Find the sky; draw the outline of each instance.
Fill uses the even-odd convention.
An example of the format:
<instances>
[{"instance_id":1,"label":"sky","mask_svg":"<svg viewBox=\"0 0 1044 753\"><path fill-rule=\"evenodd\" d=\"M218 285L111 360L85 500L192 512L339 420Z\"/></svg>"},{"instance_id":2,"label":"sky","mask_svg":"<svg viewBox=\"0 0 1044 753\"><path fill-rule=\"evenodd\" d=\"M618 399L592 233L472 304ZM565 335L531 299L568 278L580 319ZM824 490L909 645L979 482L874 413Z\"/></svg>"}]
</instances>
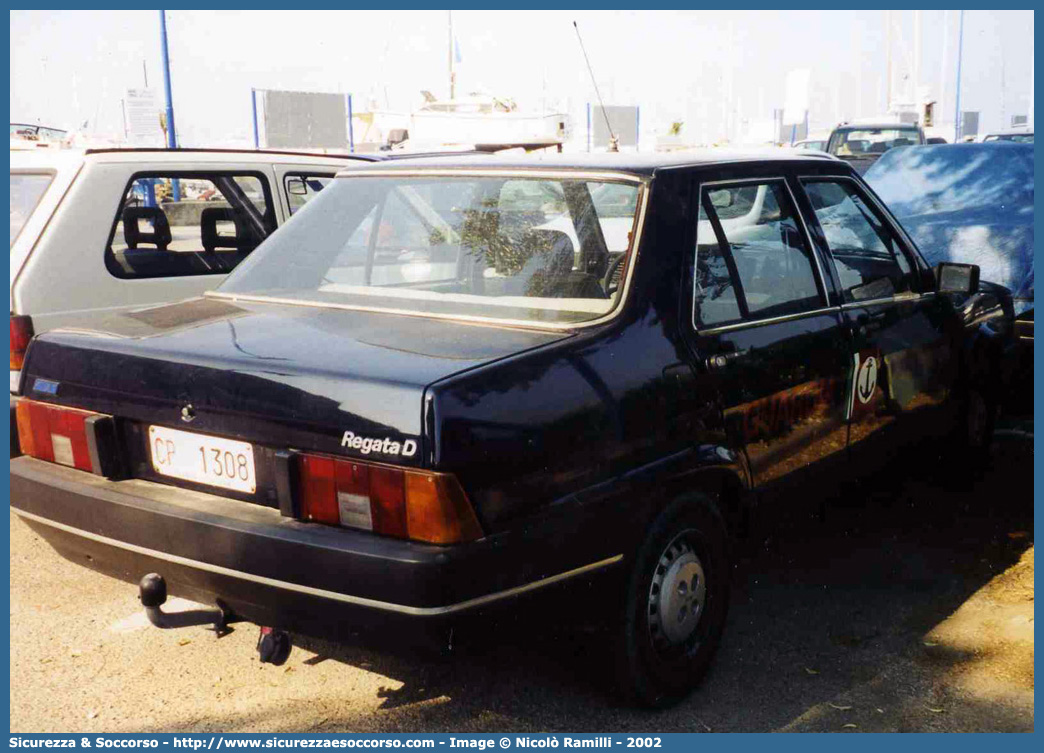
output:
<instances>
[{"instance_id":1,"label":"sky","mask_svg":"<svg viewBox=\"0 0 1044 753\"><path fill-rule=\"evenodd\" d=\"M457 67L458 94L478 90L515 99L521 109L553 108L567 111L582 129L586 103L596 99L572 23L577 21L605 104L639 105L643 133L663 133L677 120L690 140L713 141L727 134L735 141L757 121L768 121L784 103L787 72L800 68L810 70L809 112L813 130L827 130L839 120L880 115L886 111L886 11L453 11L453 29L462 58ZM407 112L421 103L424 89L442 97L448 94L448 11L188 11L167 11L175 121L181 146L252 144L251 88L352 93L356 109L370 105ZM86 121L88 132L117 138L123 131L122 99L127 89L148 85L162 92L159 11L32 11L11 11L11 120L77 129ZM1032 101L1033 11L965 11L960 109L981 111L980 131L1007 127L1013 114L1026 114ZM938 120L954 122L958 11L925 10L921 14L920 83L936 103ZM894 89L899 92L913 73L915 54L914 11L892 11Z\"/></svg>"}]
</instances>

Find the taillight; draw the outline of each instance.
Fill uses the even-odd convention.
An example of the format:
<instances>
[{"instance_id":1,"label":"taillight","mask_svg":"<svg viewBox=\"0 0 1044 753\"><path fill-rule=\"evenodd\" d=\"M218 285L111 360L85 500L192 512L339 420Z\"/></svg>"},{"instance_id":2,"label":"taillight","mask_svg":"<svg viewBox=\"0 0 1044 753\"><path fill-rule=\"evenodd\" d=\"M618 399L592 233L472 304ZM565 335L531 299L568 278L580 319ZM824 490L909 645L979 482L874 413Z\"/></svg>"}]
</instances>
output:
<instances>
[{"instance_id":1,"label":"taillight","mask_svg":"<svg viewBox=\"0 0 1044 753\"><path fill-rule=\"evenodd\" d=\"M18 370L22 368L26 351L34 333L31 317L26 315L12 315L10 319L10 370Z\"/></svg>"},{"instance_id":2,"label":"taillight","mask_svg":"<svg viewBox=\"0 0 1044 753\"><path fill-rule=\"evenodd\" d=\"M16 404L17 423L19 444L22 454L42 460L61 464L90 472L94 471L88 439L87 420L102 415L93 412L21 399Z\"/></svg>"},{"instance_id":3,"label":"taillight","mask_svg":"<svg viewBox=\"0 0 1044 753\"><path fill-rule=\"evenodd\" d=\"M298 469L301 518L327 524L369 530L382 535L436 544L460 543L481 538L483 533L467 497L453 475L412 470L316 455L300 455Z\"/></svg>"}]
</instances>

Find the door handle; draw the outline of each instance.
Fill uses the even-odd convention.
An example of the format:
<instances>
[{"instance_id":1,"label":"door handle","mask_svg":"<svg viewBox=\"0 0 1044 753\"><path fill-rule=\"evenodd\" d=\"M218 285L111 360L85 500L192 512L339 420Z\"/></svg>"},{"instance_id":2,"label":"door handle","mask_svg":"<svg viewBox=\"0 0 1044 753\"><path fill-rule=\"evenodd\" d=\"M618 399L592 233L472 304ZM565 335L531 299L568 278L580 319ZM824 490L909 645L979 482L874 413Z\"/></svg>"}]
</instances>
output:
<instances>
[{"instance_id":1,"label":"door handle","mask_svg":"<svg viewBox=\"0 0 1044 753\"><path fill-rule=\"evenodd\" d=\"M724 368L735 361L747 352L745 351L739 351L730 353L714 355L705 359L705 365L710 370L719 370Z\"/></svg>"}]
</instances>

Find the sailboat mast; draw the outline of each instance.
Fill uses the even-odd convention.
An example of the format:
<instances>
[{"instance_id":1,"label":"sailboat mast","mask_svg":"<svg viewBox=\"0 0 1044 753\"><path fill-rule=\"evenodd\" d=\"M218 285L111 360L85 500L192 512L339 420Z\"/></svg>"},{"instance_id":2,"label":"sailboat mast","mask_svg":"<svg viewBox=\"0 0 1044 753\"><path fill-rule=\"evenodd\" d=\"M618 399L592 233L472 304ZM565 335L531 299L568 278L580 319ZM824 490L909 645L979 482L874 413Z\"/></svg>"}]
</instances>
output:
<instances>
[{"instance_id":1,"label":"sailboat mast","mask_svg":"<svg viewBox=\"0 0 1044 753\"><path fill-rule=\"evenodd\" d=\"M452 11L447 11L448 15L448 57L449 79L449 99L455 99L455 81L454 58L454 41L452 15Z\"/></svg>"}]
</instances>

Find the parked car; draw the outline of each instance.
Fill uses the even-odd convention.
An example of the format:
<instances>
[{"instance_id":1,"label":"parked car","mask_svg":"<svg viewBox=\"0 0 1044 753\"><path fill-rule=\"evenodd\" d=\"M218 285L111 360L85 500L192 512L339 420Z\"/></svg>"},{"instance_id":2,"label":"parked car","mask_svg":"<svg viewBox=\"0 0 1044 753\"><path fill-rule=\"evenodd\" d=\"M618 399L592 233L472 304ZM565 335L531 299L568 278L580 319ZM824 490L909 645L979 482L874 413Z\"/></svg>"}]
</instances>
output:
<instances>
[{"instance_id":1,"label":"parked car","mask_svg":"<svg viewBox=\"0 0 1044 753\"><path fill-rule=\"evenodd\" d=\"M926 140L923 130L917 125L894 123L880 124L841 124L833 130L828 140L826 151L830 154L849 162L858 173L863 173L888 150L901 146L924 145Z\"/></svg>"},{"instance_id":2,"label":"parked car","mask_svg":"<svg viewBox=\"0 0 1044 753\"><path fill-rule=\"evenodd\" d=\"M983 143L996 141L1033 144L1033 130L1019 129L1019 130L999 132L985 134L982 138Z\"/></svg>"},{"instance_id":3,"label":"parked car","mask_svg":"<svg viewBox=\"0 0 1044 753\"><path fill-rule=\"evenodd\" d=\"M791 147L795 149L803 149L817 151L826 151L827 140L823 139L806 139L795 142Z\"/></svg>"},{"instance_id":4,"label":"parked car","mask_svg":"<svg viewBox=\"0 0 1044 753\"><path fill-rule=\"evenodd\" d=\"M1032 145L1000 142L893 150L871 167L864 176L908 231L929 263L952 262L979 265L982 279L1007 287L1014 295L1015 312L1024 337L1032 341L1034 250L1034 149Z\"/></svg>"},{"instance_id":5,"label":"parked car","mask_svg":"<svg viewBox=\"0 0 1044 753\"><path fill-rule=\"evenodd\" d=\"M1034 145L995 141L986 143L893 150L871 167L864 176L914 239L929 264L952 262L978 265L983 281L1003 286L1012 292L1016 330L1021 346L1012 365L1016 403L1032 400L1032 353L1034 322Z\"/></svg>"},{"instance_id":6,"label":"parked car","mask_svg":"<svg viewBox=\"0 0 1044 753\"><path fill-rule=\"evenodd\" d=\"M148 149L96 150L39 149L10 152L10 251L11 389L15 386L26 343L33 333L75 323L93 313L193 297L215 286L273 230L301 206L347 164L373 158L235 150Z\"/></svg>"},{"instance_id":7,"label":"parked car","mask_svg":"<svg viewBox=\"0 0 1044 753\"><path fill-rule=\"evenodd\" d=\"M366 165L341 174L215 290L191 301L116 313L91 328L60 328L36 337L28 349L15 415L22 456L11 461L12 510L66 558L134 583L156 622L168 592L213 605L215 623L233 617L268 626L260 646L262 660L285 658L288 631L337 635L369 625L444 626L480 609L516 608L547 589L572 587L590 614L604 614L616 637L611 657L625 692L647 706L673 703L698 683L719 645L730 597L730 544L761 506L793 510L803 491L919 451L928 463L948 441L974 460L990 439L999 352L1010 343L1010 304L1000 291L978 292L975 266L944 263L932 270L884 205L846 163L821 155L784 152L739 154L451 158ZM626 210L626 247L614 255L608 240ZM613 589L605 599L579 587L594 579Z\"/></svg>"}]
</instances>

